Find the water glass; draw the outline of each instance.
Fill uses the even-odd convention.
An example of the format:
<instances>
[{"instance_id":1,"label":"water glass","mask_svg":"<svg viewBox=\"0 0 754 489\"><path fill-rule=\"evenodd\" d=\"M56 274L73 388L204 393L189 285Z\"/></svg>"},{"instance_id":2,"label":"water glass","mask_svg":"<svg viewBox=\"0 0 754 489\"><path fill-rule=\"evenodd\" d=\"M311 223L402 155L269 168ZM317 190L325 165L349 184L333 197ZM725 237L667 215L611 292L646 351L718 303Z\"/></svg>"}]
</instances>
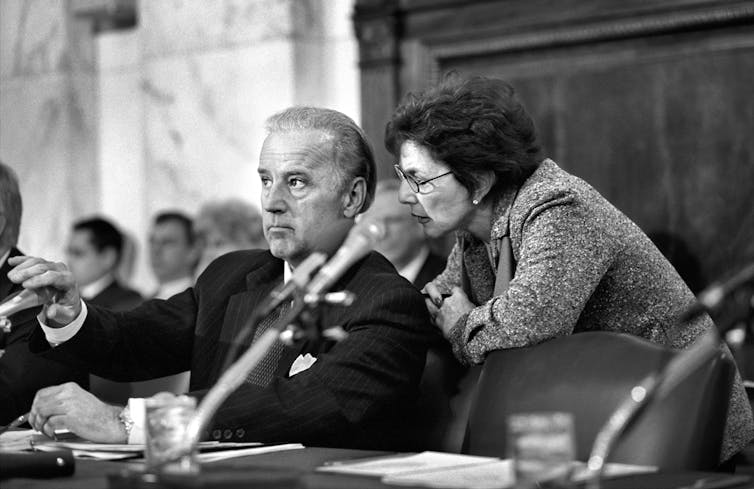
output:
<instances>
[{"instance_id":1,"label":"water glass","mask_svg":"<svg viewBox=\"0 0 754 489\"><path fill-rule=\"evenodd\" d=\"M145 471L156 473L168 471L181 472L198 471L198 465L195 454L187 437L187 426L195 411L196 405L196 399L188 396L164 396L159 395L145 400L146 416L145 451Z\"/></svg>"},{"instance_id":2,"label":"water glass","mask_svg":"<svg viewBox=\"0 0 754 489\"><path fill-rule=\"evenodd\" d=\"M570 413L558 412L538 412L536 413L523 413L510 415L507 421L508 435L507 439L508 457L513 458L517 487L536 486L537 482L548 481L566 483L570 477L575 457L575 441L573 417Z\"/></svg>"}]
</instances>

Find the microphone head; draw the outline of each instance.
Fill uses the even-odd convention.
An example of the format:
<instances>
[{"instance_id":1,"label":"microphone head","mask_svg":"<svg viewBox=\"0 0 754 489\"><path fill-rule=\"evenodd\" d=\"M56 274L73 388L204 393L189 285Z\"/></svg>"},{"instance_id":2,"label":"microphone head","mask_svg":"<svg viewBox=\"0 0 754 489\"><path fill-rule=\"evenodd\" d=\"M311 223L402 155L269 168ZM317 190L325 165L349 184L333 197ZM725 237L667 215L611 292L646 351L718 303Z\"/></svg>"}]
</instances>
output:
<instances>
[{"instance_id":1,"label":"microphone head","mask_svg":"<svg viewBox=\"0 0 754 489\"><path fill-rule=\"evenodd\" d=\"M8 317L23 310L32 308L41 305L42 301L35 292L29 289L25 289L10 297L0 304L0 317Z\"/></svg>"},{"instance_id":2,"label":"microphone head","mask_svg":"<svg viewBox=\"0 0 754 489\"><path fill-rule=\"evenodd\" d=\"M352 229L349 233L347 240L353 236L360 236L367 239L369 248L371 250L377 242L385 237L386 232L384 224L380 220L369 218L361 219Z\"/></svg>"}]
</instances>

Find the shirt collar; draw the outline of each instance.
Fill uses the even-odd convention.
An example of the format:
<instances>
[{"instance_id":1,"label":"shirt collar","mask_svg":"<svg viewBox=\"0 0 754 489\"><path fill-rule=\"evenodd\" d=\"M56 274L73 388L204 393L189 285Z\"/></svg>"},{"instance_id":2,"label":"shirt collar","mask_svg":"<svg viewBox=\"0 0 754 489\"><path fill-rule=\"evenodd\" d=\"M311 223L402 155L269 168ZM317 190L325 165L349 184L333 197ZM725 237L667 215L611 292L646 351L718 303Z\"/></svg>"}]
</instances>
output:
<instances>
[{"instance_id":1,"label":"shirt collar","mask_svg":"<svg viewBox=\"0 0 754 489\"><path fill-rule=\"evenodd\" d=\"M10 254L11 250L9 249L1 256L0 257L0 268L4 265Z\"/></svg>"},{"instance_id":2,"label":"shirt collar","mask_svg":"<svg viewBox=\"0 0 754 489\"><path fill-rule=\"evenodd\" d=\"M83 286L79 286L79 291L82 298L86 300L91 300L107 288L110 284L114 282L114 277L108 273L93 282Z\"/></svg>"},{"instance_id":3,"label":"shirt collar","mask_svg":"<svg viewBox=\"0 0 754 489\"><path fill-rule=\"evenodd\" d=\"M190 276L186 276L159 284L155 297L162 299L166 299L174 295L183 291L194 284L194 279Z\"/></svg>"}]
</instances>

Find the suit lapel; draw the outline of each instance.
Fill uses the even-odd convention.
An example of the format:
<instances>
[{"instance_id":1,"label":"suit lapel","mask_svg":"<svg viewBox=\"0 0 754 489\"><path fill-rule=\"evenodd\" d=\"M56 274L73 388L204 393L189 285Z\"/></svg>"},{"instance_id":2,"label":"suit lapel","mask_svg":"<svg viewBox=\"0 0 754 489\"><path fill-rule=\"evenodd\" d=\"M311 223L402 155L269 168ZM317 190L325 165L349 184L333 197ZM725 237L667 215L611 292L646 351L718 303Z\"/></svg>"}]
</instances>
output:
<instances>
[{"instance_id":1,"label":"suit lapel","mask_svg":"<svg viewBox=\"0 0 754 489\"><path fill-rule=\"evenodd\" d=\"M278 284L282 283L283 271L283 262L278 259L272 259L255 269L246 276L246 290L231 296L224 316L220 341L230 344L240 331L256 307ZM254 337L252 332L249 338Z\"/></svg>"}]
</instances>

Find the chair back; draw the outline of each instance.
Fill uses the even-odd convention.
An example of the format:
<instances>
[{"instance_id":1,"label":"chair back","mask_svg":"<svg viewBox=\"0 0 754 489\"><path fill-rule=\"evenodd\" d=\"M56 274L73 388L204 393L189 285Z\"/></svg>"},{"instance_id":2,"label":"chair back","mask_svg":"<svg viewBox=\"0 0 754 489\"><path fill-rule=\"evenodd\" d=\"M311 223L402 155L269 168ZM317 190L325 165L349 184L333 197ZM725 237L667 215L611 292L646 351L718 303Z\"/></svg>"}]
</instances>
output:
<instances>
[{"instance_id":1,"label":"chair back","mask_svg":"<svg viewBox=\"0 0 754 489\"><path fill-rule=\"evenodd\" d=\"M646 376L663 368L676 352L635 336L610 332L587 332L562 337L531 347L495 351L487 356L470 412L463 452L477 455L506 456L506 420L509 414L557 411L573 413L577 460L587 461L596 436L611 414L629 394L632 388ZM664 398L652 399L622 435L607 461L656 466L663 470L701 470L714 468L718 464L730 393L735 368L730 358L723 355L719 355L693 372Z\"/></svg>"}]
</instances>

